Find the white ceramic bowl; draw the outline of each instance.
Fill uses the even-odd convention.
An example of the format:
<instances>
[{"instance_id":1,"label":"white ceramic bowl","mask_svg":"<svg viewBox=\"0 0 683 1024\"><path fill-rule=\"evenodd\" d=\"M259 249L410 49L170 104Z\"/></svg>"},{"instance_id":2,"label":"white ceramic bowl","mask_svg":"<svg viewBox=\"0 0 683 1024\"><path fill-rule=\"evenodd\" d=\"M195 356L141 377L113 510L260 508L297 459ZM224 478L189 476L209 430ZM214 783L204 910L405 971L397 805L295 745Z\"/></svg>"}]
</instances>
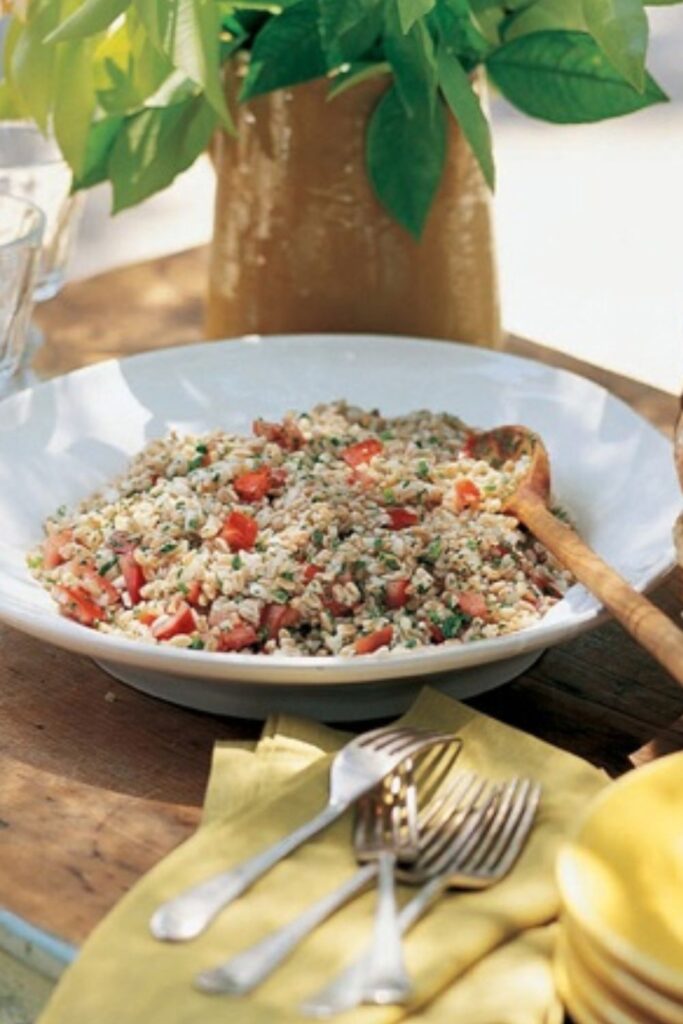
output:
<instances>
[{"instance_id":1,"label":"white ceramic bowl","mask_svg":"<svg viewBox=\"0 0 683 1024\"><path fill-rule=\"evenodd\" d=\"M310 714L329 720L351 720L392 713L406 707L425 678L461 698L507 681L528 667L542 650L597 624L599 604L578 585L539 623L523 632L462 646L439 646L398 655L314 658L210 653L144 644L98 633L63 617L25 568L25 553L42 535L41 521L61 504L71 505L116 475L147 441L170 431L199 432L217 428L248 432L254 416L276 419L289 409L301 410L339 397L393 415L421 408L453 412L475 427L521 422L542 434L550 453L555 495L573 516L586 540L640 590L657 582L674 564L671 529L681 501L669 442L621 402L590 381L529 360L459 344L377 336L302 335L234 340L169 349L91 366L24 391L0 403L0 619L46 641L92 657L123 681L173 702L215 712L260 717L275 709Z\"/></svg>"}]
</instances>

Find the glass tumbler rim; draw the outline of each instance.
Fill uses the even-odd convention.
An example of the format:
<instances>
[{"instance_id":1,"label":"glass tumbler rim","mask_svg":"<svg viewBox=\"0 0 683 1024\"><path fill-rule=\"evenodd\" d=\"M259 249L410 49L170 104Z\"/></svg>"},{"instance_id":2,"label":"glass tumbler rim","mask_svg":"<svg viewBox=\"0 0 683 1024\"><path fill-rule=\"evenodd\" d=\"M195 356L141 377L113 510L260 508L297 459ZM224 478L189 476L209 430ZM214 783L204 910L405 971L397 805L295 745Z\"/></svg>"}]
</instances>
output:
<instances>
[{"instance_id":1,"label":"glass tumbler rim","mask_svg":"<svg viewBox=\"0 0 683 1024\"><path fill-rule=\"evenodd\" d=\"M14 248L18 248L28 243L40 248L45 228L46 220L44 212L34 203L26 198L9 193L0 193L0 207L8 202L12 205L23 207L32 214L32 220L28 227L17 237L7 242L0 242L0 252L9 251Z\"/></svg>"},{"instance_id":2,"label":"glass tumbler rim","mask_svg":"<svg viewBox=\"0 0 683 1024\"><path fill-rule=\"evenodd\" d=\"M66 165L66 161L56 141L55 137L51 134L42 132L33 122L27 119L0 119L0 133L4 132L23 133L36 139L48 146L52 145L55 149L52 155L42 155L38 158L11 160L6 162L0 154L0 171L13 169L57 165Z\"/></svg>"}]
</instances>

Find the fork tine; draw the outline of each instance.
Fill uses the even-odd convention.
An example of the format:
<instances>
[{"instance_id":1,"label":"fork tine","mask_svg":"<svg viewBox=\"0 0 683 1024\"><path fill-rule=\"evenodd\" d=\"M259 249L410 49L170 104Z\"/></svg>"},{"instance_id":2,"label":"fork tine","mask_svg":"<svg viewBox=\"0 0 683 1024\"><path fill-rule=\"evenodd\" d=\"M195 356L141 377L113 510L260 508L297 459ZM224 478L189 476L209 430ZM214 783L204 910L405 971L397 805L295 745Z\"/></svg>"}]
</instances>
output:
<instances>
[{"instance_id":1,"label":"fork tine","mask_svg":"<svg viewBox=\"0 0 683 1024\"><path fill-rule=\"evenodd\" d=\"M462 741L456 737L453 743L443 746L436 746L428 748L416 759L414 773L415 784L420 795L420 802L423 807L427 807L431 800L437 793L441 786L445 784L462 749Z\"/></svg>"},{"instance_id":2,"label":"fork tine","mask_svg":"<svg viewBox=\"0 0 683 1024\"><path fill-rule=\"evenodd\" d=\"M383 751L393 757L399 756L403 759L413 756L430 746L449 744L453 742L453 737L442 733L434 732L426 732L419 734L411 731L406 735L401 736L387 743Z\"/></svg>"},{"instance_id":3,"label":"fork tine","mask_svg":"<svg viewBox=\"0 0 683 1024\"><path fill-rule=\"evenodd\" d=\"M506 846L508 837L513 834L524 808L527 796L531 783L529 779L515 778L506 788L501 798L501 803L499 819L490 831L487 844L479 849L468 866L468 870L483 873L489 873L498 861Z\"/></svg>"},{"instance_id":4,"label":"fork tine","mask_svg":"<svg viewBox=\"0 0 683 1024\"><path fill-rule=\"evenodd\" d=\"M503 877L513 866L524 846L528 834L533 823L541 796L541 786L537 783L533 783L527 793L522 813L512 834L508 836L506 845L501 852L500 858L492 869L497 877Z\"/></svg>"},{"instance_id":5,"label":"fork tine","mask_svg":"<svg viewBox=\"0 0 683 1024\"><path fill-rule=\"evenodd\" d=\"M403 734L407 731L405 728L399 729L395 726L384 726L361 734L353 739L350 745L361 747L368 747L379 748L379 745L395 736L399 732Z\"/></svg>"},{"instance_id":6,"label":"fork tine","mask_svg":"<svg viewBox=\"0 0 683 1024\"><path fill-rule=\"evenodd\" d=\"M466 856L476 840L498 796L498 788L484 781L481 786L477 787L466 809L459 813L455 819L450 819L435 831L434 840L427 856L419 861L426 878L438 874L447 869L451 864L458 863ZM477 806L476 802L485 793L482 803Z\"/></svg>"},{"instance_id":7,"label":"fork tine","mask_svg":"<svg viewBox=\"0 0 683 1024\"><path fill-rule=\"evenodd\" d=\"M466 857L461 860L458 867L463 874L476 874L495 843L498 837L510 820L517 808L515 798L520 780L516 778L499 788L499 799L495 811L488 819L477 837L476 843L472 845Z\"/></svg>"},{"instance_id":8,"label":"fork tine","mask_svg":"<svg viewBox=\"0 0 683 1024\"><path fill-rule=\"evenodd\" d=\"M449 844L454 833L458 831L467 815L474 810L476 804L488 786L488 782L473 774L467 779L465 787L453 787L453 791L439 800L429 825L425 830L423 837L424 848L431 848L430 856L435 857Z\"/></svg>"}]
</instances>

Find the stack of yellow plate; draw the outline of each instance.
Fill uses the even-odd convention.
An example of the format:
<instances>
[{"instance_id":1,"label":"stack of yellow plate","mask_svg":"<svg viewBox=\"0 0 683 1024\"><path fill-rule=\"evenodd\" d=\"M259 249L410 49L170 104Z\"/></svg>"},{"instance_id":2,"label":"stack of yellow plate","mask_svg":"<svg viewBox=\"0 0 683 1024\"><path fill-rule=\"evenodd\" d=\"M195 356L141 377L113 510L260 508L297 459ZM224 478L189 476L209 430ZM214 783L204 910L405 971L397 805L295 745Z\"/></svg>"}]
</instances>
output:
<instances>
[{"instance_id":1,"label":"stack of yellow plate","mask_svg":"<svg viewBox=\"0 0 683 1024\"><path fill-rule=\"evenodd\" d=\"M558 988L576 1024L683 1024L683 752L667 756L627 775L604 791L589 809L576 838L562 849L558 861L558 878L563 906L556 964Z\"/></svg>"}]
</instances>

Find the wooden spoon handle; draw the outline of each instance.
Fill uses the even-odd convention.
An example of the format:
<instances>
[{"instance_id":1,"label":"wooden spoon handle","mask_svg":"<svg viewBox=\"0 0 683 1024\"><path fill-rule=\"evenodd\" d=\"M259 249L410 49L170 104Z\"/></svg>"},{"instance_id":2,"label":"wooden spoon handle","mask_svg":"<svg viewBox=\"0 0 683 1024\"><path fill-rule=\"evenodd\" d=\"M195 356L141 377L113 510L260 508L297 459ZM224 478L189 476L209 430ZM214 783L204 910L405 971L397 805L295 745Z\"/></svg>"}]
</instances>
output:
<instances>
[{"instance_id":1,"label":"wooden spoon handle","mask_svg":"<svg viewBox=\"0 0 683 1024\"><path fill-rule=\"evenodd\" d=\"M679 684L683 685L683 632L663 613L644 596L638 592L615 570L605 562L569 527L559 521L547 508L541 499L527 492L511 503L510 509L574 576L594 594L634 638L642 646L668 671Z\"/></svg>"}]
</instances>

